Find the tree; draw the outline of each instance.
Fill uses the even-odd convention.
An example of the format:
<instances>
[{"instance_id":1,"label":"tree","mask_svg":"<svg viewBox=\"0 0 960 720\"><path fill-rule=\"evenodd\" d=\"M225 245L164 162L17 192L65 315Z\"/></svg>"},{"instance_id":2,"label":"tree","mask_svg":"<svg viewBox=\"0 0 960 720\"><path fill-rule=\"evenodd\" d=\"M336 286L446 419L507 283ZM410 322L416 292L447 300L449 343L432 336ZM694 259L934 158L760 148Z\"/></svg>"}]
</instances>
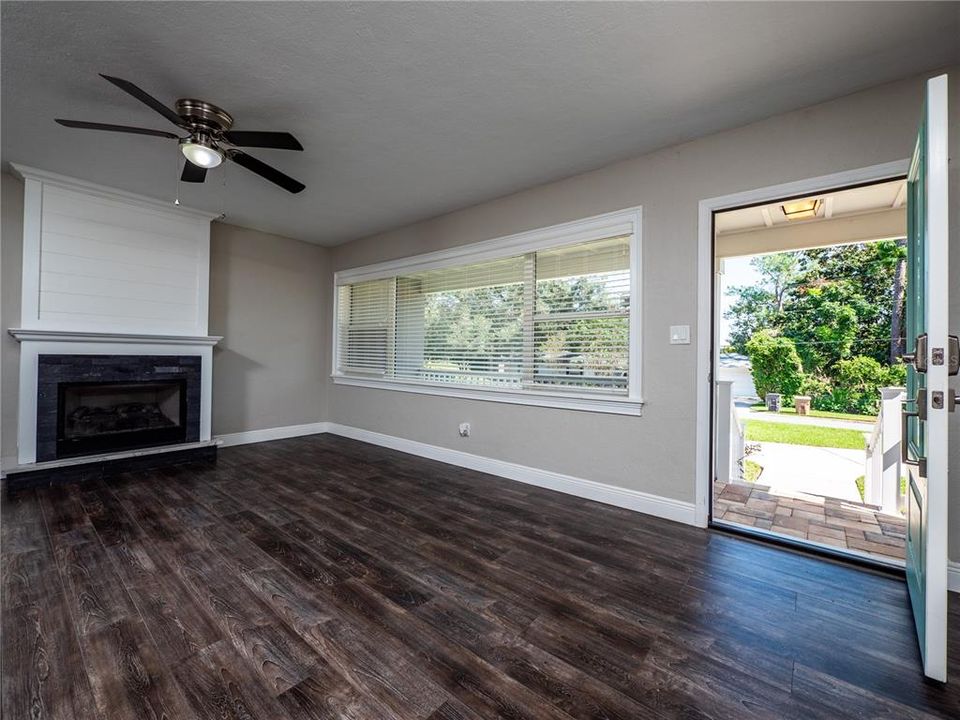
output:
<instances>
[{"instance_id":1,"label":"tree","mask_svg":"<svg viewBox=\"0 0 960 720\"><path fill-rule=\"evenodd\" d=\"M751 260L751 264L760 274L764 284L770 289L775 305L775 312L782 312L786 294L797 282L801 275L801 262L802 254L793 252L784 252L757 256Z\"/></svg>"},{"instance_id":2,"label":"tree","mask_svg":"<svg viewBox=\"0 0 960 720\"><path fill-rule=\"evenodd\" d=\"M729 291L737 299L725 315L731 322L730 344L739 352L744 352L749 338L761 329L768 329L793 340L807 372L830 377L840 359L861 355L874 358L882 364L890 362L894 336L898 338L902 331L894 332L895 320L902 327L904 300L903 284L897 288L895 279L906 253L902 243L881 241L774 254L755 258L750 262L759 272L762 282L752 287L735 287Z\"/></svg>"},{"instance_id":3,"label":"tree","mask_svg":"<svg viewBox=\"0 0 960 720\"><path fill-rule=\"evenodd\" d=\"M794 344L790 339L774 335L770 330L760 330L747 342L747 351L750 358L752 375L757 392L762 399L769 393L781 393L788 401L799 392L804 380L804 376L801 361Z\"/></svg>"},{"instance_id":4,"label":"tree","mask_svg":"<svg viewBox=\"0 0 960 720\"><path fill-rule=\"evenodd\" d=\"M897 241L898 256L894 273L894 281L891 314L891 328L889 362L892 364L898 361L904 351L903 322L905 313L906 291L906 239Z\"/></svg>"},{"instance_id":5,"label":"tree","mask_svg":"<svg viewBox=\"0 0 960 720\"><path fill-rule=\"evenodd\" d=\"M810 374L824 374L839 360L850 355L859 331L858 311L865 312L862 302L851 283L844 281L828 281L816 286L807 286L790 299L778 324L781 333L793 341L802 360L804 369Z\"/></svg>"},{"instance_id":6,"label":"tree","mask_svg":"<svg viewBox=\"0 0 960 720\"><path fill-rule=\"evenodd\" d=\"M804 254L816 263L816 273L809 273L801 281L802 285L845 282L847 286L843 301L855 309L857 316L857 329L856 338L847 356L863 355L873 357L882 364L888 362L892 320L894 313L894 277L898 261L905 258L905 246L893 241L880 241L807 250ZM902 299L895 304L902 315L904 305Z\"/></svg>"},{"instance_id":7,"label":"tree","mask_svg":"<svg viewBox=\"0 0 960 720\"><path fill-rule=\"evenodd\" d=\"M752 335L762 328L775 326L779 317L783 311L785 301L801 275L803 253L788 252L756 256L749 263L757 271L762 280L757 286L740 286L729 289L728 294L737 297L737 300L725 314L726 318L732 320L730 343L736 351L742 353L746 353L746 344Z\"/></svg>"},{"instance_id":8,"label":"tree","mask_svg":"<svg viewBox=\"0 0 960 720\"><path fill-rule=\"evenodd\" d=\"M776 326L776 298L769 290L758 286L741 286L731 288L728 293L738 298L723 316L732 321L729 336L730 349L734 352L745 354L747 342L759 330Z\"/></svg>"}]
</instances>

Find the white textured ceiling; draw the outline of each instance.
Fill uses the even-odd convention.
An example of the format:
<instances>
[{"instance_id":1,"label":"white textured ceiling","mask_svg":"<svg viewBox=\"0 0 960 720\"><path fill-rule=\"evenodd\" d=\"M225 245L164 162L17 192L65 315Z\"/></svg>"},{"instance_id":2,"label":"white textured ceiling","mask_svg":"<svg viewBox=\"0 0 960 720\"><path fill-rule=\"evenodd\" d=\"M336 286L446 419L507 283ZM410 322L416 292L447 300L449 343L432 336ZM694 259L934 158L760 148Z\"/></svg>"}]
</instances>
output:
<instances>
[{"instance_id":1,"label":"white textured ceiling","mask_svg":"<svg viewBox=\"0 0 960 720\"><path fill-rule=\"evenodd\" d=\"M129 79L167 104L183 96L207 99L234 114L238 130L289 130L302 141L306 152L250 151L308 185L304 193L292 196L234 165L210 174L206 186L182 186L184 204L226 213L227 221L323 244L335 244L607 164L620 159L957 61L960 6L956 3L257 3L203 2L21 3L2 2L2 158L156 197L173 199L179 154L172 140L67 129L52 122L57 117L170 129L164 119L97 76L100 72Z\"/></svg>"}]
</instances>

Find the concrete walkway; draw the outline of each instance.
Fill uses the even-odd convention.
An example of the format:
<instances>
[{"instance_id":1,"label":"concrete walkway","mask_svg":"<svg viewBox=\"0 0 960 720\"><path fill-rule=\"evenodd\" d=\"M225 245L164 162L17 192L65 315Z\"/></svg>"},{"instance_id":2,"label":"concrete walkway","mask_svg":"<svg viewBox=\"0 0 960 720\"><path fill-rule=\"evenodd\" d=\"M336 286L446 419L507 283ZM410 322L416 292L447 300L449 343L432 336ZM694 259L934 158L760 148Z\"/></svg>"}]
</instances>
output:
<instances>
[{"instance_id":1,"label":"concrete walkway","mask_svg":"<svg viewBox=\"0 0 960 720\"><path fill-rule=\"evenodd\" d=\"M760 442L760 452L751 454L748 459L753 460L764 468L758 482L769 487L771 493L803 493L840 499L860 503L861 499L855 483L856 478L865 474L865 451L816 447L767 442Z\"/></svg>"}]
</instances>

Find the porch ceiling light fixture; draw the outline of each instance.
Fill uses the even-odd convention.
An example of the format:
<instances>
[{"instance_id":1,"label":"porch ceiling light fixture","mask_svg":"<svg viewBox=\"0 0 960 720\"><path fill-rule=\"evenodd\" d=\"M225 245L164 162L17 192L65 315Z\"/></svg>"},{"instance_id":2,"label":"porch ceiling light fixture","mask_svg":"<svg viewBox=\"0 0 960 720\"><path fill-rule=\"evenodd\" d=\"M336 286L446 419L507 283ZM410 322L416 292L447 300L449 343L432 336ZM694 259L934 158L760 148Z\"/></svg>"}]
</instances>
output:
<instances>
[{"instance_id":1,"label":"porch ceiling light fixture","mask_svg":"<svg viewBox=\"0 0 960 720\"><path fill-rule=\"evenodd\" d=\"M787 220L793 220L816 217L823 204L823 198L815 198L817 199L803 200L781 205L781 209Z\"/></svg>"}]
</instances>

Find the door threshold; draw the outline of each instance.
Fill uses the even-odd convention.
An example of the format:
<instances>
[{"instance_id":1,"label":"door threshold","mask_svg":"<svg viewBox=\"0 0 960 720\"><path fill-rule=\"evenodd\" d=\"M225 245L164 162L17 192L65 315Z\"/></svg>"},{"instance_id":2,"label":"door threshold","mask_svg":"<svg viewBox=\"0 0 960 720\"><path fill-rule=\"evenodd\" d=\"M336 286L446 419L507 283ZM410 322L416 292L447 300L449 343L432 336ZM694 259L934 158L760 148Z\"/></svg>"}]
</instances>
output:
<instances>
[{"instance_id":1,"label":"door threshold","mask_svg":"<svg viewBox=\"0 0 960 720\"><path fill-rule=\"evenodd\" d=\"M710 529L775 545L823 558L839 561L896 576L902 579L905 575L905 562L892 559L887 560L855 550L845 550L825 544L784 535L762 529L721 520L711 520L709 524Z\"/></svg>"}]
</instances>

